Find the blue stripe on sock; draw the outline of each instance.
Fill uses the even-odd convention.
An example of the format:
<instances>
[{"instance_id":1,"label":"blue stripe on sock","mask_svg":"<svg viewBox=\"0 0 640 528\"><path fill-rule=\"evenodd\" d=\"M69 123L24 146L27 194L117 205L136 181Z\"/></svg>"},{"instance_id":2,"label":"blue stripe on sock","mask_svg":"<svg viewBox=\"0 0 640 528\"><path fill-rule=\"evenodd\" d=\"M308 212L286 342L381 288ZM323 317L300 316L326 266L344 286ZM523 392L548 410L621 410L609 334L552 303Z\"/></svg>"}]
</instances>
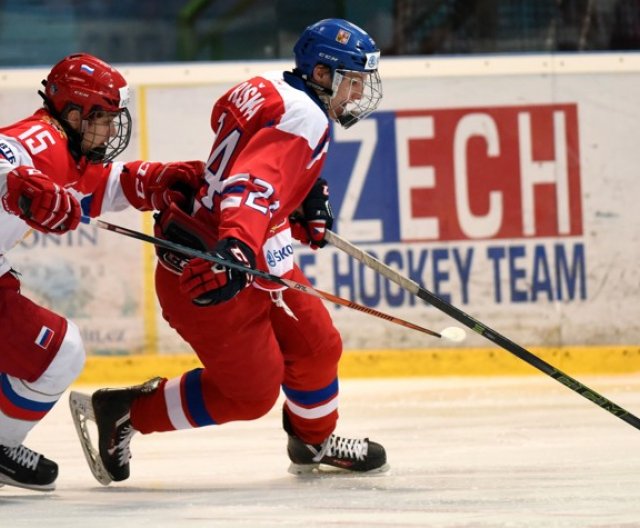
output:
<instances>
[{"instance_id":1,"label":"blue stripe on sock","mask_svg":"<svg viewBox=\"0 0 640 528\"><path fill-rule=\"evenodd\" d=\"M297 404L306 405L313 405L328 400L338 394L339 385L336 377L327 387L312 391L305 391L292 389L283 384L282 387L288 399Z\"/></svg>"},{"instance_id":2,"label":"blue stripe on sock","mask_svg":"<svg viewBox=\"0 0 640 528\"><path fill-rule=\"evenodd\" d=\"M25 398L17 394L10 385L7 374L0 374L0 379L1 389L9 401L18 407L31 411L42 412L47 412L54 406L57 401L49 402L39 402Z\"/></svg>"},{"instance_id":3,"label":"blue stripe on sock","mask_svg":"<svg viewBox=\"0 0 640 528\"><path fill-rule=\"evenodd\" d=\"M210 425L215 425L216 423L206 409L204 399L202 393L201 381L202 369L198 368L186 373L185 378L185 384L186 400L187 406L190 416L198 427Z\"/></svg>"}]
</instances>

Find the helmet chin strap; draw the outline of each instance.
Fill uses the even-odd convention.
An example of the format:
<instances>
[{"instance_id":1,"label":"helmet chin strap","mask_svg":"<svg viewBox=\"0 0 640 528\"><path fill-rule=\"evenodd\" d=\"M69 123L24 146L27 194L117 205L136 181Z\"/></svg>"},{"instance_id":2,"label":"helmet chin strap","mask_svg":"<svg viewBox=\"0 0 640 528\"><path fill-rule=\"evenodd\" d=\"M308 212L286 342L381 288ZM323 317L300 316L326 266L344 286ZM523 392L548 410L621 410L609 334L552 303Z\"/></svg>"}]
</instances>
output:
<instances>
[{"instance_id":1,"label":"helmet chin strap","mask_svg":"<svg viewBox=\"0 0 640 528\"><path fill-rule=\"evenodd\" d=\"M334 95L334 87L335 85L332 81L332 88L328 88L321 85L314 81L309 79L306 75L302 75L303 78L308 86L312 88L316 93L321 101L324 105L328 113L331 114L330 105L331 105L331 101Z\"/></svg>"},{"instance_id":2,"label":"helmet chin strap","mask_svg":"<svg viewBox=\"0 0 640 528\"><path fill-rule=\"evenodd\" d=\"M345 128L349 128L355 122L353 116L349 114L350 115L344 115L344 114L337 117L337 121Z\"/></svg>"},{"instance_id":3,"label":"helmet chin strap","mask_svg":"<svg viewBox=\"0 0 640 528\"><path fill-rule=\"evenodd\" d=\"M334 92L332 88L327 88L305 77L305 82L309 87L313 88L320 97L327 97L331 98Z\"/></svg>"},{"instance_id":4,"label":"helmet chin strap","mask_svg":"<svg viewBox=\"0 0 640 528\"><path fill-rule=\"evenodd\" d=\"M106 145L101 145L90 150L84 153L84 154L88 161L95 162L102 161L105 157L107 148Z\"/></svg>"},{"instance_id":5,"label":"helmet chin strap","mask_svg":"<svg viewBox=\"0 0 640 528\"><path fill-rule=\"evenodd\" d=\"M346 113L339 115L334 111L331 110L331 102L338 88L344 77L339 71L333 71L332 87L330 88L325 87L311 80L305 75L302 76L308 86L314 90L325 107L331 119L337 122L345 128L348 128L357 121L352 114Z\"/></svg>"}]
</instances>

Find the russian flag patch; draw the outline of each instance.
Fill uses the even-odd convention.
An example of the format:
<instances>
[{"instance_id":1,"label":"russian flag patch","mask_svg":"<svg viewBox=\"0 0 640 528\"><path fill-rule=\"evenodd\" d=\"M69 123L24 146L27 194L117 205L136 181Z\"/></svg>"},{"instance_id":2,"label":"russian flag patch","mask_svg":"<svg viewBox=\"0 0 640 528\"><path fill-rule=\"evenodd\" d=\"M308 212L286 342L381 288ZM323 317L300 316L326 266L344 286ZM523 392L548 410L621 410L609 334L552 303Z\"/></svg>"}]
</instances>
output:
<instances>
[{"instance_id":1,"label":"russian flag patch","mask_svg":"<svg viewBox=\"0 0 640 528\"><path fill-rule=\"evenodd\" d=\"M80 70L85 72L89 74L93 74L95 69L85 64L83 64L80 66Z\"/></svg>"},{"instance_id":2,"label":"russian flag patch","mask_svg":"<svg viewBox=\"0 0 640 528\"><path fill-rule=\"evenodd\" d=\"M54 335L54 331L47 327L43 326L40 331L37 338L36 337L35 343L42 348L46 350L52 340Z\"/></svg>"}]
</instances>

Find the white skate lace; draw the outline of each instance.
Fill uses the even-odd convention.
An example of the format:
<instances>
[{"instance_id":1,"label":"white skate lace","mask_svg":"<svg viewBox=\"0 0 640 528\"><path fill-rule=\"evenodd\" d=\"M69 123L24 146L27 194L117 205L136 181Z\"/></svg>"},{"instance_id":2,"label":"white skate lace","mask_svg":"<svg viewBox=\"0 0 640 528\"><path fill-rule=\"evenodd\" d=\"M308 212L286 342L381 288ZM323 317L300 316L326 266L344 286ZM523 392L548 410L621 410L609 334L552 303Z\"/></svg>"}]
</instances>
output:
<instances>
[{"instance_id":1,"label":"white skate lace","mask_svg":"<svg viewBox=\"0 0 640 528\"><path fill-rule=\"evenodd\" d=\"M368 450L368 439L355 439L343 438L332 434L322 445L320 450L313 458L314 462L320 462L325 456L329 457L346 458L362 460L366 457Z\"/></svg>"},{"instance_id":2,"label":"white skate lace","mask_svg":"<svg viewBox=\"0 0 640 528\"><path fill-rule=\"evenodd\" d=\"M41 457L41 455L21 445L16 447L4 447L5 454L15 462L23 467L35 470L38 462Z\"/></svg>"},{"instance_id":3,"label":"white skate lace","mask_svg":"<svg viewBox=\"0 0 640 528\"><path fill-rule=\"evenodd\" d=\"M130 447L131 440L137 430L132 427L130 423L129 423L120 430L118 443L110 450L110 454L116 453L118 462L120 466L125 465L132 457Z\"/></svg>"}]
</instances>

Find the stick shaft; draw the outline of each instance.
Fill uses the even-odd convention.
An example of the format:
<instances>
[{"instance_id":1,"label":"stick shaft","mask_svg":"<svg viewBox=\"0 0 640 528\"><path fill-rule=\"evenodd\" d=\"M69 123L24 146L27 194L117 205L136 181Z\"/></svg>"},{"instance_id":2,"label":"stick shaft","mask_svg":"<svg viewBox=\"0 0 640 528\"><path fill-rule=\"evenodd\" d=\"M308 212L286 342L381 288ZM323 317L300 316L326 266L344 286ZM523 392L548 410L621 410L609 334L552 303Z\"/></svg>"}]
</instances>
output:
<instances>
[{"instance_id":1,"label":"stick shaft","mask_svg":"<svg viewBox=\"0 0 640 528\"><path fill-rule=\"evenodd\" d=\"M260 270L246 267L241 264L228 261L205 252L194 249L166 240L162 239L104 221L83 217L82 222L88 224L132 238L143 241L193 257L198 257L211 262L242 271L261 278L320 299L353 309L385 320L438 338L442 337L440 333L434 331L368 307L289 279L282 278Z\"/></svg>"},{"instance_id":2,"label":"stick shaft","mask_svg":"<svg viewBox=\"0 0 640 528\"><path fill-rule=\"evenodd\" d=\"M336 247L403 288L412 293L469 328L557 381L607 411L636 428L640 430L640 419L615 403L586 386L568 374L556 368L524 348L432 293L415 282L403 276L382 262L333 232L327 231L326 240Z\"/></svg>"}]
</instances>

